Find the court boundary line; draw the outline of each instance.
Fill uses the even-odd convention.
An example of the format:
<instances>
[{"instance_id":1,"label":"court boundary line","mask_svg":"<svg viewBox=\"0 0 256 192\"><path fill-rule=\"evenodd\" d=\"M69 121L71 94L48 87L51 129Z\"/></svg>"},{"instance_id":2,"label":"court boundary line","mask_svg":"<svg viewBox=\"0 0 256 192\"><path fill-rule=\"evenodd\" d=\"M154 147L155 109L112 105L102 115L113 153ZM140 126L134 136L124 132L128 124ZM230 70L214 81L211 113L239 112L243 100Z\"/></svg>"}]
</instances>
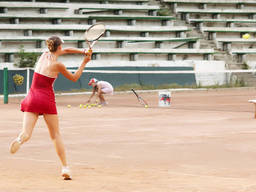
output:
<instances>
[{"instance_id":1,"label":"court boundary line","mask_svg":"<svg viewBox=\"0 0 256 192\"><path fill-rule=\"evenodd\" d=\"M176 92L185 91L205 91L210 89L204 88L199 88L195 89L191 88L180 88L174 89L170 88L172 89L162 89L146 90L136 90L137 92L144 93L154 92L165 91L172 91ZM73 92L59 93L55 93L55 96L62 96L79 95L89 95L93 92L89 91L87 92ZM9 94L8 97L23 97L27 95L27 94L23 93L25 94ZM132 93L132 91L115 91L114 94L123 94ZM0 97L1 98L5 97L1 94Z\"/></svg>"},{"instance_id":2,"label":"court boundary line","mask_svg":"<svg viewBox=\"0 0 256 192\"><path fill-rule=\"evenodd\" d=\"M243 89L241 90L247 89L256 90L256 88L254 87L235 87L231 88L177 88L163 89L159 89L141 90L135 90L139 93L146 93L164 91L178 92L191 91L209 91L214 90L218 91L227 90L236 90ZM89 95L93 92L89 91L87 92L73 92L59 93L55 93L55 96L63 96L80 95ZM9 94L8 97L24 97L28 94L25 93L23 94ZM115 91L114 94L123 94L132 93L132 91ZM0 97L1 98L3 98L5 96L1 94Z\"/></svg>"},{"instance_id":3,"label":"court boundary line","mask_svg":"<svg viewBox=\"0 0 256 192\"><path fill-rule=\"evenodd\" d=\"M182 175L185 176L199 177L214 178L220 178L224 179L233 180L242 179L238 177L227 177L211 175L199 174L188 173L172 171L168 171L168 174ZM19 157L8 157L8 159L15 160L24 160L40 162L47 163L52 163L57 164L57 159L56 161L52 160L40 159L31 158ZM79 165L86 166L90 165L88 163L76 162L70 162L71 165ZM96 169L92 167L87 169Z\"/></svg>"},{"instance_id":4,"label":"court boundary line","mask_svg":"<svg viewBox=\"0 0 256 192\"><path fill-rule=\"evenodd\" d=\"M7 159L16 160L23 160L34 161L38 162L51 163L58 164L58 163L57 159L56 161L52 160L40 159L33 158L19 157L7 157ZM88 163L78 162L70 162L71 165L81 165L86 166L90 165ZM87 168L90 169L95 169L93 168Z\"/></svg>"}]
</instances>

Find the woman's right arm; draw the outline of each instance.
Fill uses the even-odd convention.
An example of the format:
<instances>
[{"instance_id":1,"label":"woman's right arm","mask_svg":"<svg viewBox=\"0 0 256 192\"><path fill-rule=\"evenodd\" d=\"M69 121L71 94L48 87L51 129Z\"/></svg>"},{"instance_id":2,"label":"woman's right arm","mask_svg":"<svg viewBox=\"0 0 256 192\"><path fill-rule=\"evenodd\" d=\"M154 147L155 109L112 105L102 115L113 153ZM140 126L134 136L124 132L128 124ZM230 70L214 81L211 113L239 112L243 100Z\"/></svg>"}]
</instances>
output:
<instances>
[{"instance_id":1,"label":"woman's right arm","mask_svg":"<svg viewBox=\"0 0 256 192\"><path fill-rule=\"evenodd\" d=\"M88 52L84 58L82 63L78 69L74 74L67 70L64 64L60 63L57 64L58 68L58 71L63 74L63 76L72 81L75 82L79 79L83 72L84 68L86 65L91 59L92 52Z\"/></svg>"},{"instance_id":2,"label":"woman's right arm","mask_svg":"<svg viewBox=\"0 0 256 192\"><path fill-rule=\"evenodd\" d=\"M75 48L66 48L62 49L59 53L59 55L70 54L84 54L85 53L84 50L79 49Z\"/></svg>"},{"instance_id":3,"label":"woman's right arm","mask_svg":"<svg viewBox=\"0 0 256 192\"><path fill-rule=\"evenodd\" d=\"M90 103L90 102L92 98L95 94L95 89L93 89L93 91L87 102Z\"/></svg>"}]
</instances>

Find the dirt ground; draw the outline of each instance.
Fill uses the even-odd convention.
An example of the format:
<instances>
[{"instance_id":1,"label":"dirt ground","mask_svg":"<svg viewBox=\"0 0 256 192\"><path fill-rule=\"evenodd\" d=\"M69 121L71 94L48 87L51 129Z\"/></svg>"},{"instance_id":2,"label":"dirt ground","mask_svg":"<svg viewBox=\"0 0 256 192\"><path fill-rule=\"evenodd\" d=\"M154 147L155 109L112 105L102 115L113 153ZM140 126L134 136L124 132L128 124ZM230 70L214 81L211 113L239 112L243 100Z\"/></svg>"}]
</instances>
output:
<instances>
[{"instance_id":1,"label":"dirt ground","mask_svg":"<svg viewBox=\"0 0 256 192\"><path fill-rule=\"evenodd\" d=\"M256 88L241 88L239 89L203 90L197 91L172 91L172 104L169 108L158 107L158 92L142 93L139 94L149 102L149 108L141 107L132 93L118 94L106 97L110 105L100 108L79 108L79 104L84 103L89 95L67 96L56 96L60 122L61 132L65 143L68 161L72 171L73 181L63 181L60 174L61 165L49 136L48 131L42 117L37 123L31 140L23 145L17 153L12 156L9 152L9 144L17 135L21 129L23 113L19 111L19 105L22 98L9 98L9 105L4 105L1 97L0 112L0 192L153 192L256 192L256 121L254 117L254 106L247 101L256 97ZM71 108L66 107L70 104Z\"/></svg>"}]
</instances>

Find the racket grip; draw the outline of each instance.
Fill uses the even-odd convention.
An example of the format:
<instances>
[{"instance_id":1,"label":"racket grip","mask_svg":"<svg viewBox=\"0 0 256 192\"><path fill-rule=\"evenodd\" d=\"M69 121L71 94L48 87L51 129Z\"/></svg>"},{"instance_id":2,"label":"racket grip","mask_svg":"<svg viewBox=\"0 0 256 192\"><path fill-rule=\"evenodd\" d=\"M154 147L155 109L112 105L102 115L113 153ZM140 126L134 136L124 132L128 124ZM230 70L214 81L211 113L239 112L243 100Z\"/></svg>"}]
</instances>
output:
<instances>
[{"instance_id":1,"label":"racket grip","mask_svg":"<svg viewBox=\"0 0 256 192\"><path fill-rule=\"evenodd\" d=\"M92 53L92 49L87 50L86 48L84 51L84 54L91 53Z\"/></svg>"}]
</instances>

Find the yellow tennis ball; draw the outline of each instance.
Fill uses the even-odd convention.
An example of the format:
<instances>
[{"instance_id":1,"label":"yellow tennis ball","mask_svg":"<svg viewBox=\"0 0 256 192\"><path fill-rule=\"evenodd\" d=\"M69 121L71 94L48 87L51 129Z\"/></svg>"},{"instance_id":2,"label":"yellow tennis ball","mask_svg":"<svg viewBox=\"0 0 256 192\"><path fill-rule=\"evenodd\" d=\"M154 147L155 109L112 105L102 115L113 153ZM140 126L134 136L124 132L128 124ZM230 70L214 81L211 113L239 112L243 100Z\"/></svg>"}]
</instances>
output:
<instances>
[{"instance_id":1,"label":"yellow tennis ball","mask_svg":"<svg viewBox=\"0 0 256 192\"><path fill-rule=\"evenodd\" d=\"M247 33L243 35L243 39L249 39L250 38L250 34Z\"/></svg>"},{"instance_id":2,"label":"yellow tennis ball","mask_svg":"<svg viewBox=\"0 0 256 192\"><path fill-rule=\"evenodd\" d=\"M72 107L70 106L72 105L67 105L68 108Z\"/></svg>"},{"instance_id":3,"label":"yellow tennis ball","mask_svg":"<svg viewBox=\"0 0 256 192\"><path fill-rule=\"evenodd\" d=\"M101 108L103 106L99 105L98 104L98 108Z\"/></svg>"},{"instance_id":4,"label":"yellow tennis ball","mask_svg":"<svg viewBox=\"0 0 256 192\"><path fill-rule=\"evenodd\" d=\"M87 108L87 105L85 105L82 107Z\"/></svg>"},{"instance_id":5,"label":"yellow tennis ball","mask_svg":"<svg viewBox=\"0 0 256 192\"><path fill-rule=\"evenodd\" d=\"M148 105L145 105L145 108L148 108Z\"/></svg>"},{"instance_id":6,"label":"yellow tennis ball","mask_svg":"<svg viewBox=\"0 0 256 192\"><path fill-rule=\"evenodd\" d=\"M81 104L78 106L81 108L84 106Z\"/></svg>"},{"instance_id":7,"label":"yellow tennis ball","mask_svg":"<svg viewBox=\"0 0 256 192\"><path fill-rule=\"evenodd\" d=\"M89 105L88 108L91 108L91 105Z\"/></svg>"}]
</instances>

